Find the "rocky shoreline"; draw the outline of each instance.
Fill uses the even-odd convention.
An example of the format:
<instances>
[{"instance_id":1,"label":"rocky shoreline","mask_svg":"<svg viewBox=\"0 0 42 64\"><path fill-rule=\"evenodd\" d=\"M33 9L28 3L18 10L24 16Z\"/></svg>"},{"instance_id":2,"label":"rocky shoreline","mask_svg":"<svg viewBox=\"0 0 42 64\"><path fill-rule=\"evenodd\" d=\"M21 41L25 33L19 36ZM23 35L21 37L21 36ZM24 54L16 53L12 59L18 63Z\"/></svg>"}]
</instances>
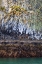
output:
<instances>
[{"instance_id":1,"label":"rocky shoreline","mask_svg":"<svg viewBox=\"0 0 42 64\"><path fill-rule=\"evenodd\" d=\"M20 45L18 42L13 44L0 44L0 58L16 58L29 57L42 57L42 40L41 42L37 43L39 42L35 43L37 42L33 43L25 43L21 42Z\"/></svg>"}]
</instances>

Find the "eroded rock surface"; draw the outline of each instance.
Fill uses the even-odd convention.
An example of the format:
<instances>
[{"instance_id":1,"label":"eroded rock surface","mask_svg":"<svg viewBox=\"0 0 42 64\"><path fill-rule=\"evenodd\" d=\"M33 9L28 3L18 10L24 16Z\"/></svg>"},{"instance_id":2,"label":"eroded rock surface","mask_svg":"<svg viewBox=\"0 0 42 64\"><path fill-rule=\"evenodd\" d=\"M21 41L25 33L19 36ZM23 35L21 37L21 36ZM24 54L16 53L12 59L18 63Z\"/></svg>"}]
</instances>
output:
<instances>
[{"instance_id":1,"label":"eroded rock surface","mask_svg":"<svg viewBox=\"0 0 42 64\"><path fill-rule=\"evenodd\" d=\"M26 44L5 44L7 45L3 44L3 46L1 43L0 48L0 57L7 57L5 58L10 57L14 58L23 57L42 57L42 43L28 43Z\"/></svg>"}]
</instances>

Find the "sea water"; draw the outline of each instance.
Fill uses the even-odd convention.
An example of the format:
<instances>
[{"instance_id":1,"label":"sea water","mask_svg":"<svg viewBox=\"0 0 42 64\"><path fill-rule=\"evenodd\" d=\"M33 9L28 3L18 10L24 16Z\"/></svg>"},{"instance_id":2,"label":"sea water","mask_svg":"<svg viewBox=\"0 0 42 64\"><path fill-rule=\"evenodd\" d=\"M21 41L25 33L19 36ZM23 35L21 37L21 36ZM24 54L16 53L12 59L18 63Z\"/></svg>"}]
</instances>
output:
<instances>
[{"instance_id":1,"label":"sea water","mask_svg":"<svg viewBox=\"0 0 42 64\"><path fill-rule=\"evenodd\" d=\"M0 58L0 64L42 64L42 57L40 58Z\"/></svg>"}]
</instances>

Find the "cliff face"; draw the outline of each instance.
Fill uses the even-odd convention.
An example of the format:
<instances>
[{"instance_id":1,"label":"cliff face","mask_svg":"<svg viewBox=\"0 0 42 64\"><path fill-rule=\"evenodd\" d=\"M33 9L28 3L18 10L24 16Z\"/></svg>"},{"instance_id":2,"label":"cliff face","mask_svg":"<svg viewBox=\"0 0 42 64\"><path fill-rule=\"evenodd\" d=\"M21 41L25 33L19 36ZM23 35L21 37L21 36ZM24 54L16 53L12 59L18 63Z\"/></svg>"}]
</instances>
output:
<instances>
[{"instance_id":1,"label":"cliff face","mask_svg":"<svg viewBox=\"0 0 42 64\"><path fill-rule=\"evenodd\" d=\"M5 17L6 18L2 19L2 21L0 21L1 22L2 22L2 27L5 23L5 28L6 30L9 26L10 28L10 22L12 27L13 27L14 30L14 24L17 24L13 22L16 21L18 21L18 18L20 23L19 24L18 22L20 29L19 27L21 33L23 31L23 27L25 30L25 26L27 28L27 32L30 30L32 30L36 31L34 30L41 31L42 31L42 13L41 15L42 11L42 4L41 3L42 1L40 0L36 1L38 0L2 0L2 6L5 6L7 13L10 11L10 7L14 5L16 5L22 7L28 11L28 13L24 14L25 13L21 14L21 16L18 15L18 16L15 15L12 21L12 15L10 12L11 16L11 17L7 16L6 14L6 17L3 12L3 15L1 12L0 14L2 18L4 17L5 16ZM25 23L21 23L22 22L27 22ZM1 0L0 1L1 3ZM21 26L20 27L20 25L21 25ZM29 30L28 30L28 29L29 29Z\"/></svg>"},{"instance_id":2,"label":"cliff face","mask_svg":"<svg viewBox=\"0 0 42 64\"><path fill-rule=\"evenodd\" d=\"M24 44L22 41L20 44L14 43L16 44L13 44L9 45L11 44L5 45L0 45L0 57L6 57L4 58L10 57L14 58L23 57L42 57L42 43L30 43Z\"/></svg>"},{"instance_id":3,"label":"cliff face","mask_svg":"<svg viewBox=\"0 0 42 64\"><path fill-rule=\"evenodd\" d=\"M42 1L40 0L36 1L38 0L0 0L0 4L3 6L5 6L5 9L4 7L0 7L0 20L1 18L0 23L0 40L5 40L3 41L8 40L12 41L10 40L17 40L15 39L20 40L28 40L26 41L31 40L42 40L42 14L41 15L42 11ZM0 57L42 57L42 42L41 44L42 41L41 42L37 43L39 42L35 43L34 42L32 43L28 42L24 42L26 43L25 45L22 41L21 44L17 42L12 42L10 43L14 43L16 44L11 44L11 46L9 42L8 41L6 45L6 42L1 42L3 43L0 42L1 43L0 46ZM19 15L15 14L14 16L14 13L12 13L8 12L12 9L9 7L13 6L14 7L15 6L17 8L15 12L17 11L17 13L21 11L21 6L23 9L23 10L28 11L24 13L22 10L22 15L20 12L21 15L17 14ZM18 8L19 6L19 10L18 12Z\"/></svg>"}]
</instances>

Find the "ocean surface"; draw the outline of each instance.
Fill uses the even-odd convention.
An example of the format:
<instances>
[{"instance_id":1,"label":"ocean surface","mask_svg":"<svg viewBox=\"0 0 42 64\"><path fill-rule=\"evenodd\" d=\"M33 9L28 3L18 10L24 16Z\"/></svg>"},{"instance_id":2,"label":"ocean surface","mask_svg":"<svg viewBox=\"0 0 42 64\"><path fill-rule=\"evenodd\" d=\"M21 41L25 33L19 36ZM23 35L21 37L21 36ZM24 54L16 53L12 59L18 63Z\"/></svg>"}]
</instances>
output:
<instances>
[{"instance_id":1,"label":"ocean surface","mask_svg":"<svg viewBox=\"0 0 42 64\"><path fill-rule=\"evenodd\" d=\"M42 57L40 58L0 58L0 64L42 64Z\"/></svg>"}]
</instances>

